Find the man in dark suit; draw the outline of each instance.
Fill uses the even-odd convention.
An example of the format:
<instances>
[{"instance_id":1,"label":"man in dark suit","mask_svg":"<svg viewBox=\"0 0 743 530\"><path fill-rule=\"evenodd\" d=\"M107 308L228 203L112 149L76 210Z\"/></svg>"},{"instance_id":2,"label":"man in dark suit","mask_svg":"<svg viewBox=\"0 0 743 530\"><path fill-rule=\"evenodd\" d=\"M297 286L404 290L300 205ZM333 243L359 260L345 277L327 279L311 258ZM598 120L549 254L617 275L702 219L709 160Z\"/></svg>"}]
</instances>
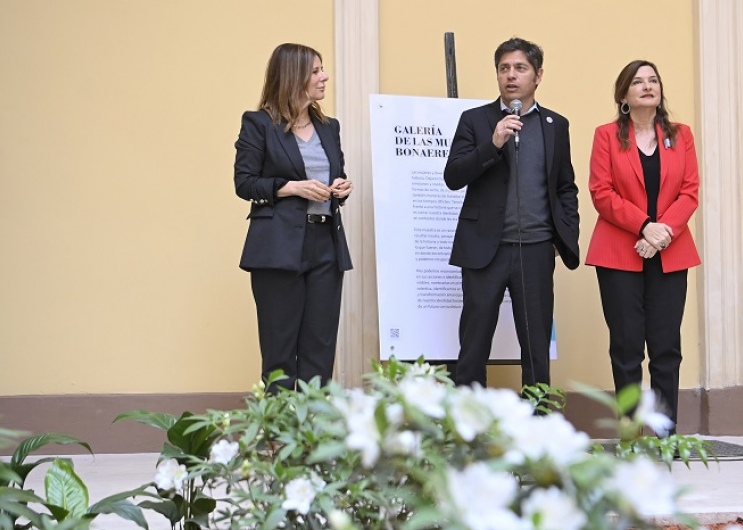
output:
<instances>
[{"instance_id":1,"label":"man in dark suit","mask_svg":"<svg viewBox=\"0 0 743 530\"><path fill-rule=\"evenodd\" d=\"M571 161L568 122L564 117L538 104L534 94L542 78L543 52L536 44L515 37L501 44L495 52L495 62L500 98L493 103L463 112L457 127L444 173L445 182L450 189L457 190L467 186L454 240L450 263L462 268L463 307L459 327L460 349L456 370L456 384L486 384L486 367L505 289L509 288L517 334L521 345L522 384L549 383L549 356L554 304L553 277L556 252L570 270L579 266L579 223L577 190ZM514 100L520 100L523 110L519 115L509 110Z\"/></svg>"}]
</instances>

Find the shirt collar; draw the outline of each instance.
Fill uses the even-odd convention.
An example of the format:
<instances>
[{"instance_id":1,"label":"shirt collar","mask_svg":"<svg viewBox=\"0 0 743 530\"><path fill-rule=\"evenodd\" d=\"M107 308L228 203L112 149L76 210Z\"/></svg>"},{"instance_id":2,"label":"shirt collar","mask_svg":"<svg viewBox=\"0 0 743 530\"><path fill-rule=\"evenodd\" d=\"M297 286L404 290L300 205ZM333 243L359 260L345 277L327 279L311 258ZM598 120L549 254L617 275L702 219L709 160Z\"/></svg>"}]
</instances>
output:
<instances>
[{"instance_id":1,"label":"shirt collar","mask_svg":"<svg viewBox=\"0 0 743 530\"><path fill-rule=\"evenodd\" d=\"M539 107L537 101L535 100L533 104L526 112L523 112L519 115L524 116L529 114L532 112L539 112ZM499 99L501 110L505 112L511 113L511 112L510 108L505 105L502 99L503 98Z\"/></svg>"}]
</instances>

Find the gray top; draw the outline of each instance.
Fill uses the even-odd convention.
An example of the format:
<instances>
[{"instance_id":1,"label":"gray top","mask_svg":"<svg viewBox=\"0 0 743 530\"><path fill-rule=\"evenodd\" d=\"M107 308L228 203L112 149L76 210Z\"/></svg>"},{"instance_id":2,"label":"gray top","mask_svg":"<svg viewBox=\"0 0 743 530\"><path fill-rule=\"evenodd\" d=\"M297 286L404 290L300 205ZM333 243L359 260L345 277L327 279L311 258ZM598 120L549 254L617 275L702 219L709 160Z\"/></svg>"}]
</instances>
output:
<instances>
[{"instance_id":1,"label":"gray top","mask_svg":"<svg viewBox=\"0 0 743 530\"><path fill-rule=\"evenodd\" d=\"M330 185L330 164L316 131L313 130L312 136L306 142L296 135L295 136L300 152L304 162L307 179L320 181L326 185ZM330 204L330 200L323 202L313 201L309 201L307 211L308 214L318 214L331 215Z\"/></svg>"},{"instance_id":2,"label":"gray top","mask_svg":"<svg viewBox=\"0 0 743 530\"><path fill-rule=\"evenodd\" d=\"M523 126L520 132L520 148L518 156L518 176L513 163L509 181L502 241L510 243L534 243L551 240L553 236L553 227L548 196L546 158L542 127L538 109L531 110L520 118ZM511 161L516 156L513 140L509 140L507 147ZM520 238L519 235L519 220L520 222Z\"/></svg>"}]
</instances>

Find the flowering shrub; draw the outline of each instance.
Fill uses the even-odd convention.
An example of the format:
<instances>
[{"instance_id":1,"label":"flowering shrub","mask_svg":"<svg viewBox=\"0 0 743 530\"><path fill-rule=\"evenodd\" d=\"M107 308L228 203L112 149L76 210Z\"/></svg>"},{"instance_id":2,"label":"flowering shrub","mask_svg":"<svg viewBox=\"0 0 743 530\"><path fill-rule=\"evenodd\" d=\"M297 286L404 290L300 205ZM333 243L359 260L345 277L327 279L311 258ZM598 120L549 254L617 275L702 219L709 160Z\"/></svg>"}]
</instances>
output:
<instances>
[{"instance_id":1,"label":"flowering shrub","mask_svg":"<svg viewBox=\"0 0 743 530\"><path fill-rule=\"evenodd\" d=\"M507 389L455 387L443 373L423 363L405 364L392 360L367 377L367 391L342 389L333 383L321 389L318 383L300 383L300 391L266 395L260 388L247 398L244 409L181 418L188 423L182 435L210 442L208 454L197 458L169 449L159 465L157 482L163 496L177 496L180 487L187 491L199 480L205 490L222 492L205 517L185 519L185 527L260 529L286 528L350 530L354 529L553 530L652 528L648 516L675 514L677 491L667 468L640 454L629 453L626 459L603 453L591 453L589 436L576 430L559 414L535 414L535 405ZM648 418L663 423L645 403L642 410Z\"/></svg>"}]
</instances>

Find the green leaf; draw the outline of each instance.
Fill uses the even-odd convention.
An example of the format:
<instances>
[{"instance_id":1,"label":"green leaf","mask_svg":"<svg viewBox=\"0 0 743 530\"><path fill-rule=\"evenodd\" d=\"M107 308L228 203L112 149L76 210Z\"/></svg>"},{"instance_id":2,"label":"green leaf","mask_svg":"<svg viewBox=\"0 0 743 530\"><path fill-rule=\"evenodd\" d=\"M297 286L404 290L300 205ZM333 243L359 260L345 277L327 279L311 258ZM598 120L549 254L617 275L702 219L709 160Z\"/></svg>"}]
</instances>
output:
<instances>
[{"instance_id":1,"label":"green leaf","mask_svg":"<svg viewBox=\"0 0 743 530\"><path fill-rule=\"evenodd\" d=\"M243 435L240 441L247 446L248 445L254 442L257 436L258 432L260 428L260 424L257 422L251 422L248 426Z\"/></svg>"},{"instance_id":2,"label":"green leaf","mask_svg":"<svg viewBox=\"0 0 743 530\"><path fill-rule=\"evenodd\" d=\"M194 517L201 515L210 514L215 510L217 503L213 498L204 495L200 495L191 502L191 515Z\"/></svg>"},{"instance_id":3,"label":"green leaf","mask_svg":"<svg viewBox=\"0 0 743 530\"><path fill-rule=\"evenodd\" d=\"M145 424L163 430L168 430L176 423L177 419L174 415L163 413L156 413L141 409L119 414L113 421L113 423L123 420L130 420Z\"/></svg>"},{"instance_id":4,"label":"green leaf","mask_svg":"<svg viewBox=\"0 0 743 530\"><path fill-rule=\"evenodd\" d=\"M139 487L135 489L117 493L100 500L89 508L88 512L93 513L97 513L100 507L110 503L115 503L119 501L133 498L139 496L145 496L160 499L161 497L154 493L147 491L147 489L154 484L150 483Z\"/></svg>"},{"instance_id":5,"label":"green leaf","mask_svg":"<svg viewBox=\"0 0 743 530\"><path fill-rule=\"evenodd\" d=\"M296 403L296 412L299 423L302 424L307 421L308 413L308 406L306 402Z\"/></svg>"},{"instance_id":6,"label":"green leaf","mask_svg":"<svg viewBox=\"0 0 743 530\"><path fill-rule=\"evenodd\" d=\"M279 461L283 461L289 458L298 446L296 442L292 441L286 445L282 447L278 453L277 457Z\"/></svg>"},{"instance_id":7,"label":"green leaf","mask_svg":"<svg viewBox=\"0 0 743 530\"><path fill-rule=\"evenodd\" d=\"M276 508L267 517L264 524L262 525L263 530L273 530L279 526L283 522L285 522L286 516L286 512L284 509L280 509Z\"/></svg>"},{"instance_id":8,"label":"green leaf","mask_svg":"<svg viewBox=\"0 0 743 530\"><path fill-rule=\"evenodd\" d=\"M639 385L633 384L634 385L629 385L620 390L616 397L619 415L623 415L626 414L638 405L641 399L642 391Z\"/></svg>"},{"instance_id":9,"label":"green leaf","mask_svg":"<svg viewBox=\"0 0 743 530\"><path fill-rule=\"evenodd\" d=\"M162 461L170 458L174 458L179 461L183 459L186 455L181 449L174 446L168 443L164 443L162 448L160 457L158 461Z\"/></svg>"},{"instance_id":10,"label":"green leaf","mask_svg":"<svg viewBox=\"0 0 743 530\"><path fill-rule=\"evenodd\" d=\"M71 464L65 460L57 458L47 472L45 478L45 486L47 501L47 507L51 505L63 508L74 516L80 516L87 511L89 504L89 498L87 488L75 472Z\"/></svg>"},{"instance_id":11,"label":"green leaf","mask_svg":"<svg viewBox=\"0 0 743 530\"><path fill-rule=\"evenodd\" d=\"M118 500L118 501L103 503L97 503L95 512L91 511L90 513L101 514L114 514L126 520L134 522L140 527L148 530L148 525L140 507L133 504L127 500Z\"/></svg>"},{"instance_id":12,"label":"green leaf","mask_svg":"<svg viewBox=\"0 0 743 530\"><path fill-rule=\"evenodd\" d=\"M48 433L29 438L20 443L12 456L10 464L13 469L22 464L27 456L40 448L50 444L66 445L75 444L83 447L93 454L89 444L75 437L54 433Z\"/></svg>"},{"instance_id":13,"label":"green leaf","mask_svg":"<svg viewBox=\"0 0 743 530\"><path fill-rule=\"evenodd\" d=\"M48 457L44 458L41 458L33 462L20 464L15 467L14 470L17 473L21 479L20 486L23 487L27 478L31 471L40 465L44 463L52 462L58 457Z\"/></svg>"},{"instance_id":14,"label":"green leaf","mask_svg":"<svg viewBox=\"0 0 743 530\"><path fill-rule=\"evenodd\" d=\"M79 518L75 517L71 517L57 524L45 523L41 530L89 530L92 519L91 517L87 515Z\"/></svg>"},{"instance_id":15,"label":"green leaf","mask_svg":"<svg viewBox=\"0 0 743 530\"><path fill-rule=\"evenodd\" d=\"M275 382L288 379L288 376L285 375L283 370L279 369L270 373L268 378L265 382L265 387L270 388Z\"/></svg>"},{"instance_id":16,"label":"green leaf","mask_svg":"<svg viewBox=\"0 0 743 530\"><path fill-rule=\"evenodd\" d=\"M61 522L67 520L70 514L68 510L62 507L53 504L45 503L45 505L49 510L53 517L56 521ZM71 519L75 519L75 516L72 516Z\"/></svg>"},{"instance_id":17,"label":"green leaf","mask_svg":"<svg viewBox=\"0 0 743 530\"><path fill-rule=\"evenodd\" d=\"M0 462L0 486L7 486L11 481L22 485L22 479L19 474L12 469L8 464L4 462Z\"/></svg>"},{"instance_id":18,"label":"green leaf","mask_svg":"<svg viewBox=\"0 0 743 530\"><path fill-rule=\"evenodd\" d=\"M0 487L0 499L5 500L12 500L25 503L36 503L43 504L44 500L31 491L7 487Z\"/></svg>"},{"instance_id":19,"label":"green leaf","mask_svg":"<svg viewBox=\"0 0 743 530\"><path fill-rule=\"evenodd\" d=\"M210 447L217 436L212 436L216 429L214 426L205 427L192 432L186 433L186 430L191 426L192 422L191 418L193 414L185 411L172 427L168 431L167 436L170 443L174 446L182 450L185 454L208 459Z\"/></svg>"},{"instance_id":20,"label":"green leaf","mask_svg":"<svg viewBox=\"0 0 743 530\"><path fill-rule=\"evenodd\" d=\"M37 528L41 528L42 524L42 514L33 510L27 506L28 503L43 504L44 500L29 491L14 488L0 487L0 511L5 512L12 515L14 519L18 517L24 517L30 521ZM5 526L0 526L0 528L5 528Z\"/></svg>"},{"instance_id":21,"label":"green leaf","mask_svg":"<svg viewBox=\"0 0 743 530\"><path fill-rule=\"evenodd\" d=\"M342 442L327 442L319 445L307 458L307 464L313 464L330 461L341 457L346 454L346 445Z\"/></svg>"},{"instance_id":22,"label":"green leaf","mask_svg":"<svg viewBox=\"0 0 743 530\"><path fill-rule=\"evenodd\" d=\"M178 506L172 500L165 500L161 502L149 501L144 501L139 503L138 506L145 509L151 510L162 515L168 519L172 526L175 526L182 518L181 512Z\"/></svg>"},{"instance_id":23,"label":"green leaf","mask_svg":"<svg viewBox=\"0 0 743 530\"><path fill-rule=\"evenodd\" d=\"M611 410L616 412L618 408L615 398L610 394L605 391L575 381L571 386L572 386L581 394L608 407Z\"/></svg>"}]
</instances>

